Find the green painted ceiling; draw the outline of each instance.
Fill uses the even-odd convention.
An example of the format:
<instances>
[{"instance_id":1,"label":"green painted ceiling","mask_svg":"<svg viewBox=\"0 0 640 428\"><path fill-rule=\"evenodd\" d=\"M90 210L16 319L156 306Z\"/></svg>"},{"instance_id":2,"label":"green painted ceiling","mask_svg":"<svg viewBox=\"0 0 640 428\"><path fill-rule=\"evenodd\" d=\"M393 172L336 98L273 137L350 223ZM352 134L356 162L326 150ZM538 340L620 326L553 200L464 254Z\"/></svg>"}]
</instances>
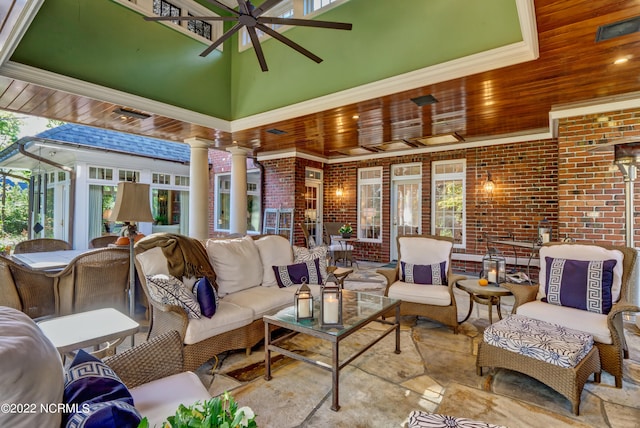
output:
<instances>
[{"instance_id":1,"label":"green painted ceiling","mask_svg":"<svg viewBox=\"0 0 640 428\"><path fill-rule=\"evenodd\" d=\"M252 48L238 53L236 36L225 43L223 52L215 51L204 59L198 55L207 46L179 32L157 23L143 21L139 14L110 0L46 0L11 58L14 61L226 120L236 119L300 102L520 41L522 37L514 0L352 0L321 15L317 19L353 23L353 31L345 31L300 27L291 29L284 34L325 60L319 65L275 40L267 40L262 44L270 71L261 72Z\"/></svg>"}]
</instances>

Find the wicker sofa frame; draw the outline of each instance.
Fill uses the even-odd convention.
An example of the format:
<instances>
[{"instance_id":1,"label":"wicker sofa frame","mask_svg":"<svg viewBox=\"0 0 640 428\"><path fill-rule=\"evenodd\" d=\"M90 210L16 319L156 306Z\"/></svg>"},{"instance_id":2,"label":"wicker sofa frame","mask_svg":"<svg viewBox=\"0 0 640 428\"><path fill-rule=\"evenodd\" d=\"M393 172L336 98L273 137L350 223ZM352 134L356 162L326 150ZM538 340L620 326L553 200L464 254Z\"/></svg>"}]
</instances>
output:
<instances>
[{"instance_id":1,"label":"wicker sofa frame","mask_svg":"<svg viewBox=\"0 0 640 428\"><path fill-rule=\"evenodd\" d=\"M457 334L459 329L460 324L458 320L456 299L454 293L455 282L466 277L453 274L451 264L451 253L450 251L447 276L448 282L447 286L451 301L450 306L441 306L418 303L402 300L400 308L400 315L413 315L420 316L434 320L452 328L454 333ZM385 291L385 296L388 296L389 289L392 284L399 280L401 255L400 244L400 239L426 238L451 242L454 242L452 238L433 235L406 235L397 237L398 255L398 262L395 269L383 268L376 271L384 276L388 282Z\"/></svg>"},{"instance_id":2,"label":"wicker sofa frame","mask_svg":"<svg viewBox=\"0 0 640 428\"><path fill-rule=\"evenodd\" d=\"M615 377L615 388L622 388L623 366L623 360L630 358L624 334L623 323L623 313L628 312L640 312L640 308L626 301L633 268L636 262L637 255L636 250L630 247L588 243L547 243L543 246L566 245L576 246L581 245L592 245L611 250L618 250L624 254L620 300L614 304L607 317L607 322L612 339L611 345L595 341L599 353L601 368ZM538 293L538 286L515 284L504 284L513 294L515 298L513 313L517 313L518 307L524 304L535 300Z\"/></svg>"}]
</instances>

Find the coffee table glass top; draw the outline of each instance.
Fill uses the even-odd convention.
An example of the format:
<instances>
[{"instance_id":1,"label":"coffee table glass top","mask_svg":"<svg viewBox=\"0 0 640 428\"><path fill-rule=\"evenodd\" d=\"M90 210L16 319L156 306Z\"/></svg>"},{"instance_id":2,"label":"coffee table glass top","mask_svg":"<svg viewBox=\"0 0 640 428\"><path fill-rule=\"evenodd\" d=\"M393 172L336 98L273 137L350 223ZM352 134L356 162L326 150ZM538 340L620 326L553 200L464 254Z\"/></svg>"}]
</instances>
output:
<instances>
[{"instance_id":1,"label":"coffee table glass top","mask_svg":"<svg viewBox=\"0 0 640 428\"><path fill-rule=\"evenodd\" d=\"M320 296L314 296L314 319L296 321L295 316L294 306L287 307L272 315L264 315L265 318L323 333L339 336L349 333L369 321L373 318L377 318L399 303L399 299L394 299L383 296L348 290L342 290L343 296L343 321L341 329L334 327L322 327L320 324Z\"/></svg>"}]
</instances>

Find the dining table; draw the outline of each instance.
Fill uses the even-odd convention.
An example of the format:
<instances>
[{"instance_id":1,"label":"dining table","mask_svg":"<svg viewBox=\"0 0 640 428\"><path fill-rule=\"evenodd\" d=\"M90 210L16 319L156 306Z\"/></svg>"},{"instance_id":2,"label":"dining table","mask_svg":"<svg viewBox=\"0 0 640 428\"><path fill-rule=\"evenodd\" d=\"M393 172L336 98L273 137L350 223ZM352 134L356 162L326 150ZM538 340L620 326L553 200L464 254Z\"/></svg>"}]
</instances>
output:
<instances>
[{"instance_id":1,"label":"dining table","mask_svg":"<svg viewBox=\"0 0 640 428\"><path fill-rule=\"evenodd\" d=\"M58 271L65 268L75 257L91 250L83 249L81 250L63 250L40 252L14 254L11 256L13 260L33 270L47 272L54 271Z\"/></svg>"}]
</instances>

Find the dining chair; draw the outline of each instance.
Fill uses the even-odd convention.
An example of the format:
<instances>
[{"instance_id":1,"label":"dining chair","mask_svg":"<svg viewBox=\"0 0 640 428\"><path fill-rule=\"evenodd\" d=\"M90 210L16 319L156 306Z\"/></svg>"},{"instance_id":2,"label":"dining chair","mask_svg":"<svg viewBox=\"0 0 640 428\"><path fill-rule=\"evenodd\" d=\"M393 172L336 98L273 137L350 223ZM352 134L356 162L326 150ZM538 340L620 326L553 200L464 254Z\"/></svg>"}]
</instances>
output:
<instances>
[{"instance_id":1,"label":"dining chair","mask_svg":"<svg viewBox=\"0 0 640 428\"><path fill-rule=\"evenodd\" d=\"M113 235L106 235L104 236L97 237L90 240L88 248L92 249L99 248L106 248L111 244L115 244L119 236Z\"/></svg>"},{"instance_id":2,"label":"dining chair","mask_svg":"<svg viewBox=\"0 0 640 428\"><path fill-rule=\"evenodd\" d=\"M10 258L0 255L0 306L10 306L23 312L33 319L40 319L44 317L55 316L56 312L54 291L53 284L55 282L42 271L37 271L21 265Z\"/></svg>"},{"instance_id":3,"label":"dining chair","mask_svg":"<svg viewBox=\"0 0 640 428\"><path fill-rule=\"evenodd\" d=\"M303 233L303 234L305 241L305 247L309 249L314 247L317 246L315 239L311 236L309 231L305 223L299 223L299 225Z\"/></svg>"},{"instance_id":4,"label":"dining chair","mask_svg":"<svg viewBox=\"0 0 640 428\"><path fill-rule=\"evenodd\" d=\"M72 250L72 245L68 242L60 239L44 238L33 239L24 241L17 243L14 249L14 254L29 253L53 251L64 250Z\"/></svg>"},{"instance_id":5,"label":"dining chair","mask_svg":"<svg viewBox=\"0 0 640 428\"><path fill-rule=\"evenodd\" d=\"M129 248L113 248L109 247L91 250L75 257L62 271L50 275L54 282L54 286L56 311L58 315L64 315L101 308L113 307L127 314L127 298L129 287Z\"/></svg>"},{"instance_id":6,"label":"dining chair","mask_svg":"<svg viewBox=\"0 0 640 428\"><path fill-rule=\"evenodd\" d=\"M342 237L339 230L343 225L345 223L337 222L325 222L323 225L323 230L324 242L328 247L330 256L334 264L337 264L340 260L344 261L345 265L347 260L353 260L352 253L354 248L352 244L338 242L334 239Z\"/></svg>"}]
</instances>

